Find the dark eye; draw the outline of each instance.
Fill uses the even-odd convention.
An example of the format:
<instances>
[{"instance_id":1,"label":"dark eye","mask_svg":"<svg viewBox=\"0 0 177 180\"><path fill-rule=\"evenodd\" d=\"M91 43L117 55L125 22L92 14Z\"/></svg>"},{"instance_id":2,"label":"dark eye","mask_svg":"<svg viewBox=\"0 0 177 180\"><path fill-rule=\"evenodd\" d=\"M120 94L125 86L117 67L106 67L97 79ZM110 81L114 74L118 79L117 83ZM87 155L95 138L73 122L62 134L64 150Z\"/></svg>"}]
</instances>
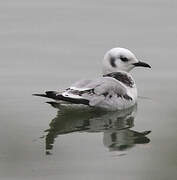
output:
<instances>
[{"instance_id":1,"label":"dark eye","mask_svg":"<svg viewBox=\"0 0 177 180\"><path fill-rule=\"evenodd\" d=\"M128 58L122 56L120 57L121 61L126 62L130 61L129 60Z\"/></svg>"}]
</instances>

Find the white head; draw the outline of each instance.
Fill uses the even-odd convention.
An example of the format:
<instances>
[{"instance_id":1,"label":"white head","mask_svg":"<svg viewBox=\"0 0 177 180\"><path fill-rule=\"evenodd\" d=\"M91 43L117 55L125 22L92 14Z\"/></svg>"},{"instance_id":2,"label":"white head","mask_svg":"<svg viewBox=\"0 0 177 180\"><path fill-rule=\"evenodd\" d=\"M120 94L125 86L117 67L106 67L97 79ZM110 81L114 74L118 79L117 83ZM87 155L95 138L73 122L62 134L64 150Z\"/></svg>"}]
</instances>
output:
<instances>
[{"instance_id":1,"label":"white head","mask_svg":"<svg viewBox=\"0 0 177 180\"><path fill-rule=\"evenodd\" d=\"M129 72L131 70L135 67L137 66L148 67L150 68L151 67L147 64L138 60L132 52L127 49L123 48L114 48L110 50L105 54L103 61L103 74L107 74L112 72L123 71Z\"/></svg>"}]
</instances>

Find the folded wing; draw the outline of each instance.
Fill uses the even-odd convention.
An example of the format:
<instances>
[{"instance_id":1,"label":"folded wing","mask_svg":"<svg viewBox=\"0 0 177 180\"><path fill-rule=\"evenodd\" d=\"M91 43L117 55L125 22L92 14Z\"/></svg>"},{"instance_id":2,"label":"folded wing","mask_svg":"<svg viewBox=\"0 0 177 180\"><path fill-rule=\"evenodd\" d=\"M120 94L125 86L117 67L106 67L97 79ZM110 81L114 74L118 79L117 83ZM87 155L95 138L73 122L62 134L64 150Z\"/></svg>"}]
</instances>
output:
<instances>
[{"instance_id":1,"label":"folded wing","mask_svg":"<svg viewBox=\"0 0 177 180\"><path fill-rule=\"evenodd\" d=\"M93 80L82 80L73 84L70 88L66 89L63 93L59 94L61 95L68 98L81 100L86 100L90 103L87 103L91 106L94 106L105 100L106 98L114 96L118 97L122 97L126 98L127 96L127 91L125 87L118 81L115 79L111 77L103 77Z\"/></svg>"}]
</instances>

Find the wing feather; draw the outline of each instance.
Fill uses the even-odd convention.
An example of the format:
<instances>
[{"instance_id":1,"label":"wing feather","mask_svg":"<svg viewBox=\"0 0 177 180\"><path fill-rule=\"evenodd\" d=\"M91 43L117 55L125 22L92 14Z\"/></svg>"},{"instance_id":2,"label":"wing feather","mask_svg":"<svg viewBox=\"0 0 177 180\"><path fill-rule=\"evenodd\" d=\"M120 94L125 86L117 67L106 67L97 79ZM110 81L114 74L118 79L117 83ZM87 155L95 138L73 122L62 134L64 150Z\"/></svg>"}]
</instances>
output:
<instances>
[{"instance_id":1,"label":"wing feather","mask_svg":"<svg viewBox=\"0 0 177 180\"><path fill-rule=\"evenodd\" d=\"M82 80L72 85L72 86L62 93L63 96L65 97L79 99L84 99L88 100L90 105L94 107L97 103L98 104L104 100L105 100L106 96L110 95L114 95L125 96L127 92L126 88L124 87L122 83L111 77L103 77L93 80Z\"/></svg>"}]
</instances>

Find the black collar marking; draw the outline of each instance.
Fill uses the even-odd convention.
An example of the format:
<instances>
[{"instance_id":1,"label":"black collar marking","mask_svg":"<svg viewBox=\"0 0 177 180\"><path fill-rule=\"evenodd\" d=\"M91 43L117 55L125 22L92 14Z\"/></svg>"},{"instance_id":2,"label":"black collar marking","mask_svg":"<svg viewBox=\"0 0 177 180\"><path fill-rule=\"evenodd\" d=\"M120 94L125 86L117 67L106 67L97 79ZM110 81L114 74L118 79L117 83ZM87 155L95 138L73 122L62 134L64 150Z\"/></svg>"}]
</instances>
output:
<instances>
[{"instance_id":1,"label":"black collar marking","mask_svg":"<svg viewBox=\"0 0 177 180\"><path fill-rule=\"evenodd\" d=\"M126 74L125 74L121 72L114 72L112 73L107 74L102 76L105 77L110 77L114 78L119 81L120 81L126 85L130 87L133 87L134 83L134 82L131 77Z\"/></svg>"}]
</instances>

